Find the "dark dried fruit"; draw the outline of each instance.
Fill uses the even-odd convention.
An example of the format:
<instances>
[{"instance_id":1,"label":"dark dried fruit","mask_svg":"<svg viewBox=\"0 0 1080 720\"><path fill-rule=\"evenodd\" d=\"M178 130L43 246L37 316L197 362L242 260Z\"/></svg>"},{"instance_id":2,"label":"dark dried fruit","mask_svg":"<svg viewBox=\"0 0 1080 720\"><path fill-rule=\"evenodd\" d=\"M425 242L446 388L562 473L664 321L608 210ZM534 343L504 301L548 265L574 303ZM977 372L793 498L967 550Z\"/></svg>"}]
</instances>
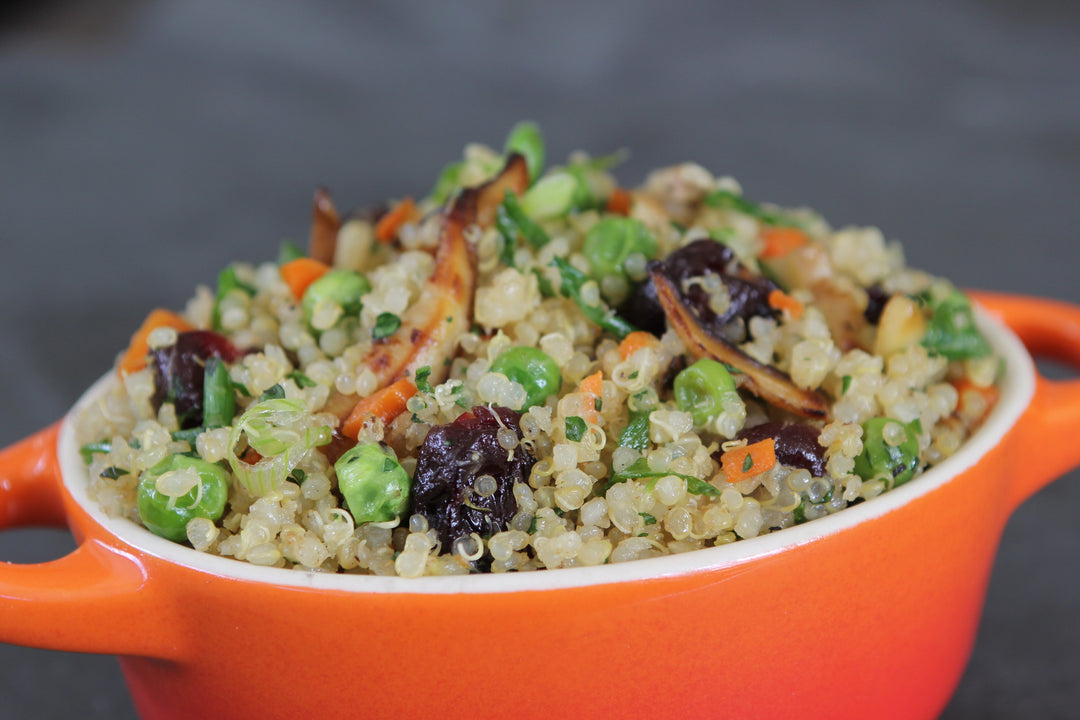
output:
<instances>
[{"instance_id":1,"label":"dark dried fruit","mask_svg":"<svg viewBox=\"0 0 1080 720\"><path fill-rule=\"evenodd\" d=\"M432 428L420 448L412 486L412 512L424 515L430 527L436 530L445 550L449 552L455 539L475 532L484 538L505 529L518 510L513 488L516 482L526 482L535 460L520 444L510 452L499 444L497 434L501 427L510 428L521 439L518 413L506 408L479 406L464 414L452 423ZM485 474L495 479L494 493L478 492L476 480Z\"/></svg>"},{"instance_id":2,"label":"dark dried fruit","mask_svg":"<svg viewBox=\"0 0 1080 720\"><path fill-rule=\"evenodd\" d=\"M771 437L775 442L775 453L778 461L782 464L808 470L814 477L824 477L826 471L825 448L818 443L820 429L809 424L795 423L768 422L745 430L738 434L738 439L745 439L752 444Z\"/></svg>"},{"instance_id":3,"label":"dark dried fruit","mask_svg":"<svg viewBox=\"0 0 1080 720\"><path fill-rule=\"evenodd\" d=\"M874 284L865 288L868 298L868 302L863 314L866 321L873 325L877 325L879 321L885 305L891 297L880 285Z\"/></svg>"},{"instance_id":4,"label":"dark dried fruit","mask_svg":"<svg viewBox=\"0 0 1080 720\"><path fill-rule=\"evenodd\" d=\"M768 304L769 294L778 287L764 276L756 274L739 262L730 248L712 239L701 239L690 243L669 255L665 260L649 262L650 276L638 286L624 305L618 311L633 324L656 334L662 334L665 329L665 317L651 275L652 271L658 270L673 283L686 306L694 312L702 326L714 336L733 342L741 342L747 339L746 321L753 316L779 317L777 311ZM731 302L724 312L718 316L710 307L710 295L699 283L685 284L686 279L709 274L720 275Z\"/></svg>"},{"instance_id":5,"label":"dark dried fruit","mask_svg":"<svg viewBox=\"0 0 1080 720\"><path fill-rule=\"evenodd\" d=\"M164 402L174 403L177 419L182 430L200 426L203 421L204 364L211 357L218 357L227 363L233 363L242 355L225 336L211 331L198 330L179 333L175 344L152 351L149 364L154 374L155 392L151 400L156 411Z\"/></svg>"}]
</instances>

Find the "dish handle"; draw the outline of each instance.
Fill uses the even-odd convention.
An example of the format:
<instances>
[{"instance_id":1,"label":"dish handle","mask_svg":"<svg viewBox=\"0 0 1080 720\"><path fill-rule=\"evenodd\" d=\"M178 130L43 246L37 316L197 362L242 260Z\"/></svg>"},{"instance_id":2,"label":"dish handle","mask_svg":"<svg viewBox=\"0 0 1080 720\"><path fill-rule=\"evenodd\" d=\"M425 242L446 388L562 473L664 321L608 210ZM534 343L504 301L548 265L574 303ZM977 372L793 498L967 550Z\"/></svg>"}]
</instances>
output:
<instances>
[{"instance_id":1,"label":"dish handle","mask_svg":"<svg viewBox=\"0 0 1080 720\"><path fill-rule=\"evenodd\" d=\"M155 593L147 593L147 574L137 557L89 538L69 554L56 560L34 564L18 564L0 561L0 641L53 650L164 657L161 627L145 633L139 625L144 622ZM60 473L56 450L59 427L58 423L0 451L0 529L31 526L65 527L66 523L60 488Z\"/></svg>"},{"instance_id":2,"label":"dish handle","mask_svg":"<svg viewBox=\"0 0 1080 720\"><path fill-rule=\"evenodd\" d=\"M1014 508L1056 478L1080 465L1080 379L1051 380L1036 372L1036 390L1031 404L1018 423L1016 434L1021 454L1013 475L1010 509ZM1046 357L1080 369L1080 306L1058 301L1023 296L983 292L972 292L973 299L1014 331L1034 358Z\"/></svg>"}]
</instances>

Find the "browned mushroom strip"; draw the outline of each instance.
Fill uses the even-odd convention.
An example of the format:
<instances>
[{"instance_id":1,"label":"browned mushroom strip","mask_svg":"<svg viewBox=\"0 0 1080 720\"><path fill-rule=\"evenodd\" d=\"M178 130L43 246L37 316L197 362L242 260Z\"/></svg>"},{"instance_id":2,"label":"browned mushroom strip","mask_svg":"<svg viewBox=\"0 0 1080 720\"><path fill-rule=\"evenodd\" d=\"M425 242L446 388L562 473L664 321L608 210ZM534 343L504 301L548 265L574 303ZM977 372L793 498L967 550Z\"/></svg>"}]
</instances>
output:
<instances>
[{"instance_id":1,"label":"browned mushroom strip","mask_svg":"<svg viewBox=\"0 0 1080 720\"><path fill-rule=\"evenodd\" d=\"M671 281L661 272L654 270L651 274L657 295L670 327L675 330L694 357L709 357L729 365L739 371L736 381L750 392L762 398L771 404L804 417L822 419L827 416L828 402L819 393L797 387L787 375L773 367L761 364L732 345L707 333L690 310L684 305Z\"/></svg>"},{"instance_id":2,"label":"browned mushroom strip","mask_svg":"<svg viewBox=\"0 0 1080 720\"><path fill-rule=\"evenodd\" d=\"M493 223L495 209L508 190L516 194L524 192L528 185L527 167L522 156L515 154L510 157L501 173L483 186L463 190L443 213L434 270L420 299L403 314L400 328L392 335L376 342L362 362L376 375L378 388L415 373L418 368L430 367L429 381L433 384L441 383L447 375L451 356L459 337L471 327L477 270L475 248L465 236L466 227L475 224L483 228ZM335 395L328 401L326 410L344 418L359 398L355 395Z\"/></svg>"},{"instance_id":3,"label":"browned mushroom strip","mask_svg":"<svg viewBox=\"0 0 1080 720\"><path fill-rule=\"evenodd\" d=\"M328 191L324 188L318 188L315 193L313 207L313 218L309 241L309 257L329 265L333 264L337 235L341 226L341 220Z\"/></svg>"}]
</instances>

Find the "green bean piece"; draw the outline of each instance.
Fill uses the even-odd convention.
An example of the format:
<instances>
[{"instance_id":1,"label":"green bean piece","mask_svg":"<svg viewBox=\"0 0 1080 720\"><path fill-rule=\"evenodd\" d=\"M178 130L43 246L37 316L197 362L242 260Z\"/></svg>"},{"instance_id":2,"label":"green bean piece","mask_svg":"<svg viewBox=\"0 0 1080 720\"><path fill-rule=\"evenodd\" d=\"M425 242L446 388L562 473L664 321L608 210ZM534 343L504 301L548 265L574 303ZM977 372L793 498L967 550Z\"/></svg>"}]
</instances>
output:
<instances>
[{"instance_id":1,"label":"green bean piece","mask_svg":"<svg viewBox=\"0 0 1080 720\"><path fill-rule=\"evenodd\" d=\"M529 173L530 183L535 182L542 173L545 161L545 144L540 130L536 123L529 121L524 121L516 124L511 130L504 144L504 154L518 153L524 156Z\"/></svg>"},{"instance_id":2,"label":"green bean piece","mask_svg":"<svg viewBox=\"0 0 1080 720\"><path fill-rule=\"evenodd\" d=\"M561 374L558 364L548 355L538 348L526 346L516 346L503 351L491 365L490 371L503 374L509 379L522 385L526 392L526 400L523 406L514 410L523 411L535 405L543 405L547 398L558 391L561 385Z\"/></svg>"},{"instance_id":3,"label":"green bean piece","mask_svg":"<svg viewBox=\"0 0 1080 720\"><path fill-rule=\"evenodd\" d=\"M970 301L964 293L954 288L944 299L936 303L931 303L932 314L925 334L921 343L927 350L953 361L986 356L991 353L992 349L976 325Z\"/></svg>"},{"instance_id":4,"label":"green bean piece","mask_svg":"<svg viewBox=\"0 0 1080 720\"><path fill-rule=\"evenodd\" d=\"M674 380L674 390L677 407L681 410L690 412L695 426L704 426L724 412L724 402L732 393L736 393L734 380L725 365L715 360L704 358L681 371Z\"/></svg>"},{"instance_id":5,"label":"green bean piece","mask_svg":"<svg viewBox=\"0 0 1080 720\"><path fill-rule=\"evenodd\" d=\"M204 372L204 419L203 424L205 428L225 427L231 424L236 411L235 394L226 364L218 356L213 356L206 361Z\"/></svg>"},{"instance_id":6,"label":"green bean piece","mask_svg":"<svg viewBox=\"0 0 1080 720\"><path fill-rule=\"evenodd\" d=\"M376 443L364 443L353 447L340 457L335 464L338 486L356 523L379 522L391 521L401 516L408 507L411 485L411 479L394 455L393 450Z\"/></svg>"},{"instance_id":7,"label":"green bean piece","mask_svg":"<svg viewBox=\"0 0 1080 720\"><path fill-rule=\"evenodd\" d=\"M216 521L224 514L229 488L226 472L219 466L197 458L176 454L167 457L152 468L143 472L137 488L137 508L143 525L155 534L176 542L187 541L186 526L190 520L200 517ZM163 482L165 474L194 471L197 475L197 480L191 489L177 497L164 492L171 483Z\"/></svg>"},{"instance_id":8,"label":"green bean piece","mask_svg":"<svg viewBox=\"0 0 1080 720\"><path fill-rule=\"evenodd\" d=\"M329 271L309 286L303 295L301 303L305 318L310 323L316 307L323 303L332 302L341 307L344 316L356 315L362 307L362 297L371 290L370 282L358 272L342 269L337 269Z\"/></svg>"},{"instance_id":9,"label":"green bean piece","mask_svg":"<svg viewBox=\"0 0 1080 720\"><path fill-rule=\"evenodd\" d=\"M520 197L520 205L523 211L532 218L540 220L565 216L571 211L577 187L577 181L574 176L566 172L552 172L540 179Z\"/></svg>"},{"instance_id":10,"label":"green bean piece","mask_svg":"<svg viewBox=\"0 0 1080 720\"><path fill-rule=\"evenodd\" d=\"M877 417L863 422L863 452L855 458L854 472L865 480L883 478L891 482L893 487L901 485L912 478L919 465L919 453L918 426L914 423L905 424L891 418ZM903 440L896 444L890 444L884 435L900 432L892 427L899 428L903 433Z\"/></svg>"},{"instance_id":11,"label":"green bean piece","mask_svg":"<svg viewBox=\"0 0 1080 720\"><path fill-rule=\"evenodd\" d=\"M575 301L589 320L621 339L638 328L619 316L602 302L594 304L586 303L581 294L582 287L590 278L561 257L555 257L551 263L559 270L561 278L560 294Z\"/></svg>"},{"instance_id":12,"label":"green bean piece","mask_svg":"<svg viewBox=\"0 0 1080 720\"><path fill-rule=\"evenodd\" d=\"M582 251L590 265L590 276L599 281L608 276L617 276L626 277L624 266L627 259L632 254L639 253L650 259L655 258L658 248L657 242L651 231L642 223L635 219L623 217L607 217L597 222L587 233Z\"/></svg>"}]
</instances>

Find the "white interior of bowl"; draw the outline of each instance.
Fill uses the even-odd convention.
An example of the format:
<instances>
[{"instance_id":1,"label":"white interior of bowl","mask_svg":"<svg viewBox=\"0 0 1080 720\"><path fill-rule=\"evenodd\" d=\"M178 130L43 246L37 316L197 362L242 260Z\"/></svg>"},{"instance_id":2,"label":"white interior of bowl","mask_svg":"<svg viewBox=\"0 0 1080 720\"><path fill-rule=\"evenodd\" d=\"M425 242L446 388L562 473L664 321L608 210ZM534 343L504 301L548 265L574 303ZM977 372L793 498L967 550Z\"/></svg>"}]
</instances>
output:
<instances>
[{"instance_id":1,"label":"white interior of bowl","mask_svg":"<svg viewBox=\"0 0 1080 720\"><path fill-rule=\"evenodd\" d=\"M978 432L953 456L909 483L871 500L814 521L731 544L675 555L600 566L501 574L408 578L323 573L256 566L230 558L206 554L159 537L129 520L108 517L87 495L87 474L71 422L67 419L61 428L58 451L65 484L76 501L98 522L126 544L163 559L218 576L297 587L358 592L435 593L481 593L538 591L679 575L732 564L810 542L884 515L934 490L968 468L1000 442L1029 404L1034 393L1035 377L1033 361L1019 340L1009 329L980 311L976 317L986 336L1008 364L998 405ZM76 404L76 410L90 403L116 379L112 371L92 386Z\"/></svg>"}]
</instances>

